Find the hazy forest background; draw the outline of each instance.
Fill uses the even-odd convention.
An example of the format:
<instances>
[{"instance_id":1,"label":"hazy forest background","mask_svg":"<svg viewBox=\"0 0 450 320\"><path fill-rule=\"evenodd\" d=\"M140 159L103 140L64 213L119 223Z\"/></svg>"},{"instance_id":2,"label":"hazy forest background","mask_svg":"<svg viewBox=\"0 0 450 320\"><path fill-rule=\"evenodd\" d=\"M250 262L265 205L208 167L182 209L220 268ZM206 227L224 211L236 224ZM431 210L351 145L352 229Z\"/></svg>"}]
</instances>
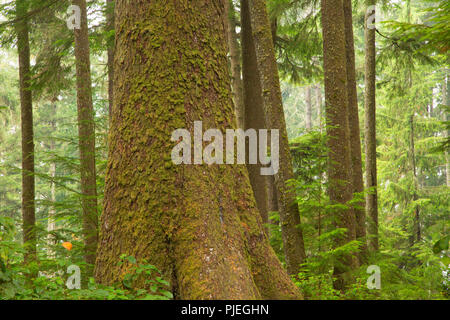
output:
<instances>
[{"instance_id":1,"label":"hazy forest background","mask_svg":"<svg viewBox=\"0 0 450 320\"><path fill-rule=\"evenodd\" d=\"M448 121L450 102L450 2L443 0L176 0L152 1L105 0L1 0L0 5L0 300L45 299L148 299L449 299L449 213L450 175ZM175 166L170 160L172 131L179 128L193 129L193 122L201 119L208 128L280 129L280 171L274 176L260 176L260 165L223 165Z\"/></svg>"}]
</instances>

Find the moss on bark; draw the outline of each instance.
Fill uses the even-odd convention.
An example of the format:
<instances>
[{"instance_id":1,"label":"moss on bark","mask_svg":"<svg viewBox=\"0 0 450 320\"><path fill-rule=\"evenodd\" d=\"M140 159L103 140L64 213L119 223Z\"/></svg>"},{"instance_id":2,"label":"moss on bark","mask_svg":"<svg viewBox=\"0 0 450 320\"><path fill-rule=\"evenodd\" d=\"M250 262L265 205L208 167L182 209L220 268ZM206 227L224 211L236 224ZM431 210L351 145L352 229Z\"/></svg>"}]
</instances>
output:
<instances>
[{"instance_id":1,"label":"moss on bark","mask_svg":"<svg viewBox=\"0 0 450 320\"><path fill-rule=\"evenodd\" d=\"M348 109L349 121L350 146L352 175L352 192L362 194L364 190L364 186L362 172L361 146L358 108L355 63L355 58L354 41L352 17L352 4L351 0L343 0L344 15L345 23L346 55L347 81ZM354 213L356 221L355 236L362 244L360 253L358 257L360 263L364 263L367 255L366 234L366 224L365 201L361 201L352 209Z\"/></svg>"},{"instance_id":2,"label":"moss on bark","mask_svg":"<svg viewBox=\"0 0 450 320\"><path fill-rule=\"evenodd\" d=\"M26 1L18 0L16 4L17 17L23 17L17 21L16 25L18 54L19 58L20 101L21 105L21 124L22 146L22 210L23 242L25 246L25 254L24 259L26 263L37 260L36 251L36 241L37 239L35 225L35 204L34 147L33 113L30 71L30 54L29 35L28 18L23 18L28 13L28 5Z\"/></svg>"},{"instance_id":3,"label":"moss on bark","mask_svg":"<svg viewBox=\"0 0 450 320\"><path fill-rule=\"evenodd\" d=\"M347 83L346 51L345 34L345 26L343 4L343 0L322 0L321 4L322 12L322 19L324 63L325 105L329 154L328 173L329 184L328 191L331 203L342 204L347 205L352 198L351 169L349 130ZM344 237L337 239L336 246L342 245L355 239L355 217L353 211L345 208L339 208L334 211L336 227L347 229ZM334 271L336 278L334 285L336 289L342 290L348 283L347 271L353 266L354 260L350 255L343 255L335 266Z\"/></svg>"},{"instance_id":4,"label":"moss on bark","mask_svg":"<svg viewBox=\"0 0 450 320\"><path fill-rule=\"evenodd\" d=\"M81 22L80 29L74 29L75 45L76 74L77 96L78 125L79 139L80 166L83 219L83 229L85 248L85 262L91 265L95 264L96 253L98 237L98 223L97 202L96 179L95 152L95 129L90 66L90 54L88 33L87 12L86 0L73 0L73 4L79 7L81 11Z\"/></svg>"},{"instance_id":5,"label":"moss on bark","mask_svg":"<svg viewBox=\"0 0 450 320\"><path fill-rule=\"evenodd\" d=\"M223 1L200 0L138 1L119 0L116 4L116 43L114 93L115 100L109 140L110 148L105 191L104 210L101 220L101 234L95 276L101 283L110 283L121 280L127 269L116 265L122 252L139 258L145 258L162 270L163 276L171 280L172 290L177 299L266 299L300 298L300 294L285 272L268 242L254 199L245 167L237 165L191 165L177 166L172 163L171 152L176 143L170 140L173 130L186 128L193 133L194 121L203 121L203 127L224 130L235 126L226 53Z\"/></svg>"},{"instance_id":6,"label":"moss on bark","mask_svg":"<svg viewBox=\"0 0 450 320\"><path fill-rule=\"evenodd\" d=\"M273 129L278 129L280 134L280 144L279 149L280 167L278 172L275 176L275 183L277 190L277 197L279 206L280 220L287 267L289 274L297 274L301 263L305 260L305 252L298 208L295 191L288 186L287 182L294 178L292 163L283 109L279 79L274 47L272 37L272 32L265 1L261 0L241 0L241 9L247 5L250 13L251 24L255 47L257 65L260 76L260 83L262 92L265 121L268 128Z\"/></svg>"},{"instance_id":7,"label":"moss on bark","mask_svg":"<svg viewBox=\"0 0 450 320\"><path fill-rule=\"evenodd\" d=\"M368 221L368 245L370 251L378 251L378 207L377 184L376 151L376 123L375 74L376 63L375 38L375 29L368 27L369 16L375 13L368 9L375 5L375 0L366 0L365 30L365 91L364 95L365 107L365 159L366 187L368 191L366 198L366 209Z\"/></svg>"}]
</instances>

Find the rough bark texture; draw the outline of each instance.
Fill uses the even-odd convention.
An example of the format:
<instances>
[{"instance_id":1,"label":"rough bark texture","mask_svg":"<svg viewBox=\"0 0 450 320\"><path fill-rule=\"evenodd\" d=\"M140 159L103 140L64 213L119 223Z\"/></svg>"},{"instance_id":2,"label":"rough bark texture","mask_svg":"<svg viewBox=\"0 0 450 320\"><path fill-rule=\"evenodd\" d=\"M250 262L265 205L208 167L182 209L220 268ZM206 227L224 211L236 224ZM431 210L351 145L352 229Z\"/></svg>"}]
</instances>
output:
<instances>
[{"instance_id":1,"label":"rough bark texture","mask_svg":"<svg viewBox=\"0 0 450 320\"><path fill-rule=\"evenodd\" d=\"M368 246L370 251L378 251L378 211L377 188L376 146L376 120L375 79L376 56L375 45L375 29L371 29L367 27L368 17L374 13L366 10L365 21L365 91L364 95L365 103L365 162L366 184L367 191L366 200L366 211L368 222ZM366 9L375 4L375 0L367 0L366 5Z\"/></svg>"},{"instance_id":2,"label":"rough bark texture","mask_svg":"<svg viewBox=\"0 0 450 320\"><path fill-rule=\"evenodd\" d=\"M170 281L176 299L244 299L267 298L271 299L300 298L300 294L283 269L268 241L256 206L245 165L174 165L171 159L171 152L176 143L171 141L172 131L186 127L192 134L194 121L203 121L203 129L214 128L221 130L235 127L234 115L227 62L223 0L176 0L142 1L117 0L116 5L116 44L114 89L115 103L109 138L109 156L105 190L104 207L101 222L101 236L95 272L96 279L102 283L111 283L122 279L127 265L116 266L122 253L134 255L139 260L145 258L160 269L164 277Z\"/></svg>"},{"instance_id":3,"label":"rough bark texture","mask_svg":"<svg viewBox=\"0 0 450 320\"><path fill-rule=\"evenodd\" d=\"M306 95L305 99L306 105L306 130L308 130L308 131L312 129L312 107L311 86L308 85L305 90L305 95Z\"/></svg>"},{"instance_id":4,"label":"rough bark texture","mask_svg":"<svg viewBox=\"0 0 450 320\"><path fill-rule=\"evenodd\" d=\"M81 10L81 29L74 29L75 39L75 48L77 95L78 120L80 158L81 185L83 216L83 228L85 247L85 259L88 264L94 264L95 262L98 234L97 227L97 203L96 180L95 153L95 138L94 115L92 99L89 46L86 5L86 0L74 0L73 4L79 6Z\"/></svg>"},{"instance_id":5,"label":"rough bark texture","mask_svg":"<svg viewBox=\"0 0 450 320\"><path fill-rule=\"evenodd\" d=\"M352 184L353 188L352 192L362 194L364 190L363 176L362 171L361 146L358 107L356 78L354 40L352 18L352 0L343 0L344 7L345 27L346 49L347 82L348 104L349 123L350 143L351 160L352 168ZM366 233L365 201L360 201L353 209L356 220L356 238L362 242L361 251L359 255L359 261L363 263L367 254Z\"/></svg>"},{"instance_id":6,"label":"rough bark texture","mask_svg":"<svg viewBox=\"0 0 450 320\"><path fill-rule=\"evenodd\" d=\"M279 78L275 54L272 38L272 32L269 20L265 1L261 0L245 0L241 2L241 9L247 5L249 9L251 19L252 33L254 37L257 64L260 75L260 82L263 95L263 104L266 126L271 129L278 129L280 134L280 143L279 150L280 166L279 171L275 176L275 182L277 189L277 195L279 203L279 209L286 263L289 274L296 274L299 270L299 265L304 262L305 256L305 252L298 208L295 191L290 188L287 184L288 180L294 179L291 155L290 152L282 102Z\"/></svg>"},{"instance_id":7,"label":"rough bark texture","mask_svg":"<svg viewBox=\"0 0 450 320\"><path fill-rule=\"evenodd\" d=\"M344 12L342 0L322 0L321 6L322 10L322 23L324 46L324 73L325 95L325 105L329 154L329 161L327 173L329 181L329 187L328 191L331 202L337 204L346 204L352 197L351 172L350 146L349 139L348 111L347 80ZM335 214L336 227L348 229L345 236L337 240L337 245L342 245L355 239L355 218L352 210L346 209L336 209ZM353 265L352 257L344 254L334 268L334 274L336 278L334 285L336 289L342 290L349 281L347 271Z\"/></svg>"},{"instance_id":8,"label":"rough bark texture","mask_svg":"<svg viewBox=\"0 0 450 320\"><path fill-rule=\"evenodd\" d=\"M259 78L260 74L258 70L256 59L256 55L251 26L250 13L247 6L241 7L241 27L242 41L243 63L244 97L244 103L245 117L244 126L245 130L250 129L258 130L267 128L266 126L263 106L262 91ZM268 223L269 190L268 177L260 175L261 164L247 164L250 180L255 197L257 205L264 223Z\"/></svg>"},{"instance_id":9,"label":"rough bark texture","mask_svg":"<svg viewBox=\"0 0 450 320\"><path fill-rule=\"evenodd\" d=\"M235 108L236 118L238 128L244 128L245 114L244 107L243 86L243 82L241 74L241 56L239 48L238 37L236 30L236 21L235 12L232 0L224 0L225 11L227 27L227 39L230 57L231 73L231 79L233 99Z\"/></svg>"},{"instance_id":10,"label":"rough bark texture","mask_svg":"<svg viewBox=\"0 0 450 320\"><path fill-rule=\"evenodd\" d=\"M19 58L20 99L21 105L22 158L22 196L23 242L25 246L25 264L36 260L36 241L35 218L35 188L34 165L34 144L33 119L32 92L30 86L30 58L29 35L28 20L25 18L18 20L16 24L18 54ZM28 8L27 1L21 0L17 0L16 3L17 16L20 17L26 15Z\"/></svg>"},{"instance_id":11,"label":"rough bark texture","mask_svg":"<svg viewBox=\"0 0 450 320\"><path fill-rule=\"evenodd\" d=\"M108 89L109 111L109 118L111 121L113 109L114 93L113 89L114 69L114 41L108 42L107 52L108 62L107 60L108 72ZM115 18L114 9L114 0L106 0L106 24L107 22L106 30L111 33L114 29L114 16Z\"/></svg>"}]
</instances>

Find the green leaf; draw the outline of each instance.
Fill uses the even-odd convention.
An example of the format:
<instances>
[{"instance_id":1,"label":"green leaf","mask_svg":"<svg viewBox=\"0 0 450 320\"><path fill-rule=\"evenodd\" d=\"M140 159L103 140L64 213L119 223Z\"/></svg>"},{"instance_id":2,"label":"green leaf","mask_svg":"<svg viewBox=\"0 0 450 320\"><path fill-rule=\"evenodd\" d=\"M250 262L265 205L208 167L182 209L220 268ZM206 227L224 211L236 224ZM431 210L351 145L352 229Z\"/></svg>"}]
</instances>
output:
<instances>
[{"instance_id":1,"label":"green leaf","mask_svg":"<svg viewBox=\"0 0 450 320\"><path fill-rule=\"evenodd\" d=\"M161 293L165 296L170 299L173 299L173 294L171 292L167 291L161 291Z\"/></svg>"},{"instance_id":2,"label":"green leaf","mask_svg":"<svg viewBox=\"0 0 450 320\"><path fill-rule=\"evenodd\" d=\"M129 256L126 258L130 263L135 264L137 263L136 258L132 256Z\"/></svg>"},{"instance_id":3,"label":"green leaf","mask_svg":"<svg viewBox=\"0 0 450 320\"><path fill-rule=\"evenodd\" d=\"M436 254L440 253L441 251L448 250L449 248L450 235L439 240L434 244L433 248L433 252Z\"/></svg>"}]
</instances>

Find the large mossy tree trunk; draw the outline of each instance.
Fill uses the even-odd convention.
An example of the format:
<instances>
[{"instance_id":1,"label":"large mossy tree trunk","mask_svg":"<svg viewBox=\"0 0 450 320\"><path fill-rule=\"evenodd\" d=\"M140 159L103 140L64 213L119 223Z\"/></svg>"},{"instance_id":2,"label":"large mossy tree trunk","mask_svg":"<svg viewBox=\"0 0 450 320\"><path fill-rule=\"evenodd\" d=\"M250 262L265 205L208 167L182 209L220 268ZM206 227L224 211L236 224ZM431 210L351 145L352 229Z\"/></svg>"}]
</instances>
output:
<instances>
[{"instance_id":1,"label":"large mossy tree trunk","mask_svg":"<svg viewBox=\"0 0 450 320\"><path fill-rule=\"evenodd\" d=\"M29 4L27 0L16 0L16 6L17 20L16 25L18 54L19 58L19 68L21 116L22 154L22 212L23 242L25 246L25 251L24 262L28 263L36 260L36 242L37 238L35 224L35 193L34 142L33 119L32 93L31 88L29 30L27 15Z\"/></svg>"},{"instance_id":2,"label":"large mossy tree trunk","mask_svg":"<svg viewBox=\"0 0 450 320\"><path fill-rule=\"evenodd\" d=\"M346 52L347 82L348 104L350 145L352 172L352 177L353 195L357 194L362 197L364 186L362 168L360 130L357 95L356 75L355 66L355 58L354 39L352 19L352 0L343 0L345 24ZM359 262L363 263L366 259L367 254L366 235L365 201L363 200L355 204L353 209L356 220L356 237L361 243L359 258Z\"/></svg>"},{"instance_id":3,"label":"large mossy tree trunk","mask_svg":"<svg viewBox=\"0 0 450 320\"><path fill-rule=\"evenodd\" d=\"M245 130L250 129L258 130L267 128L265 121L264 111L263 106L262 91L259 79L260 75L257 64L255 46L253 39L250 16L247 4L241 7L241 38L243 57L244 109L245 110L244 125ZM262 217L263 223L268 223L269 201L269 178L260 174L261 164L247 164L250 180L255 197L258 209Z\"/></svg>"},{"instance_id":4,"label":"large mossy tree trunk","mask_svg":"<svg viewBox=\"0 0 450 320\"><path fill-rule=\"evenodd\" d=\"M345 30L343 0L321 0L322 16L324 67L325 106L329 155L327 175L329 180L328 193L332 204L348 206L348 202L352 199L351 168L348 115L347 79ZM343 245L355 239L355 218L353 210L340 207L336 208L334 213L336 226L347 230L344 236L336 240L336 246ZM353 265L353 260L350 254L342 254L334 268L336 279L333 286L340 291L349 283L348 272Z\"/></svg>"},{"instance_id":5,"label":"large mossy tree trunk","mask_svg":"<svg viewBox=\"0 0 450 320\"><path fill-rule=\"evenodd\" d=\"M278 129L280 137L279 144L279 171L275 175L275 183L277 191L277 195L285 256L288 273L294 275L298 273L300 266L305 260L306 255L304 245L302 232L300 224L301 223L295 191L288 185L288 181L294 179L293 169L284 115L279 78L272 36L272 32L265 1L261 0L243 0L241 3L241 11L246 5L250 13L251 26L254 39L257 66L258 68L263 100L263 104L266 126L270 129Z\"/></svg>"},{"instance_id":6,"label":"large mossy tree trunk","mask_svg":"<svg viewBox=\"0 0 450 320\"><path fill-rule=\"evenodd\" d=\"M235 127L235 123L227 61L223 0L168 0L131 2L126 0L117 0L116 5L116 44L114 89L115 103L109 138L109 155L105 189L104 208L101 220L101 238L94 277L101 283L111 283L122 280L126 267L117 265L121 254L133 255L139 260L146 259L161 270L163 277L169 280L176 299L294 299L302 297L283 268L270 245L255 203L246 168L241 165L174 165L170 155L177 142L170 141L174 130L184 128L193 133L194 121L202 121L203 129L216 128L222 131Z\"/></svg>"},{"instance_id":7,"label":"large mossy tree trunk","mask_svg":"<svg viewBox=\"0 0 450 320\"><path fill-rule=\"evenodd\" d=\"M370 251L378 251L378 204L376 154L376 105L375 86L376 66L375 29L373 25L369 25L369 16L374 15L373 11L368 9L375 5L375 0L366 0L365 30L365 91L364 95L365 105L365 163L366 185L367 190L366 197L366 211L368 223L368 247Z\"/></svg>"},{"instance_id":8,"label":"large mossy tree trunk","mask_svg":"<svg viewBox=\"0 0 450 320\"><path fill-rule=\"evenodd\" d=\"M80 165L83 218L83 229L85 248L85 260L87 264L91 265L95 264L98 235L97 193L96 188L95 144L95 130L90 67L90 56L88 32L86 0L73 0L73 5L78 6L81 10L81 29L74 29L75 41L76 76L77 92L78 121L79 141Z\"/></svg>"}]
</instances>

